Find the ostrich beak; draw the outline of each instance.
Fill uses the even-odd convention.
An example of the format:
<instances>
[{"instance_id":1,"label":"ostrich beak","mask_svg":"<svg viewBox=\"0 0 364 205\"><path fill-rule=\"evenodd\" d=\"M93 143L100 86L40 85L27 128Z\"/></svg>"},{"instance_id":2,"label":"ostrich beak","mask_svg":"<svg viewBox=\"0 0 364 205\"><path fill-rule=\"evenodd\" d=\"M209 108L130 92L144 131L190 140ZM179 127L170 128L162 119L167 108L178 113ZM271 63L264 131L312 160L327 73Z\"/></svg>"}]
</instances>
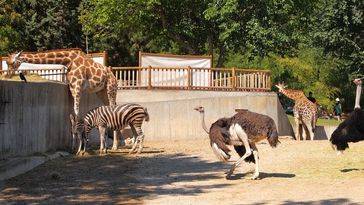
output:
<instances>
[{"instance_id":1,"label":"ostrich beak","mask_svg":"<svg viewBox=\"0 0 364 205\"><path fill-rule=\"evenodd\" d=\"M337 156L339 156L343 155L343 151L337 151Z\"/></svg>"}]
</instances>

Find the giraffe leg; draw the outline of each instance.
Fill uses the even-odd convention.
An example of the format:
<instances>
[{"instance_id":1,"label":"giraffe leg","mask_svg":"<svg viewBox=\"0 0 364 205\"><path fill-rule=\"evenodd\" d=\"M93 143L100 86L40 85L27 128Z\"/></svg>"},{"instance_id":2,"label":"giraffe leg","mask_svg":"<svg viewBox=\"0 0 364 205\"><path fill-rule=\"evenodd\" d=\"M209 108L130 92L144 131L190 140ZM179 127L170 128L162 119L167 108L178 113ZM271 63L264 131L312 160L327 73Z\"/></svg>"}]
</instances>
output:
<instances>
[{"instance_id":1,"label":"giraffe leg","mask_svg":"<svg viewBox=\"0 0 364 205\"><path fill-rule=\"evenodd\" d=\"M301 127L300 121L298 117L296 117L294 118L296 126L295 129L295 136L297 141L300 141L300 125Z\"/></svg>"},{"instance_id":2,"label":"giraffe leg","mask_svg":"<svg viewBox=\"0 0 364 205\"><path fill-rule=\"evenodd\" d=\"M74 83L70 83L69 88L71 92L73 99L74 107L74 111L76 116L79 116L80 108L81 89L81 81L77 81Z\"/></svg>"},{"instance_id":3,"label":"giraffe leg","mask_svg":"<svg viewBox=\"0 0 364 205\"><path fill-rule=\"evenodd\" d=\"M237 166L239 166L244 160L246 158L252 154L252 151L250 147L247 134L244 131L239 124L235 124L233 129L229 129L231 136L232 134L235 139L236 137L242 141L245 147L246 151L246 153L239 159L234 163L228 172L226 176L227 179L229 179L233 173Z\"/></svg>"},{"instance_id":4,"label":"giraffe leg","mask_svg":"<svg viewBox=\"0 0 364 205\"><path fill-rule=\"evenodd\" d=\"M303 140L307 140L309 134L308 133L306 122L302 122L302 138Z\"/></svg>"},{"instance_id":5,"label":"giraffe leg","mask_svg":"<svg viewBox=\"0 0 364 205\"><path fill-rule=\"evenodd\" d=\"M118 141L119 137L118 135L120 132L115 130L113 133L113 145L111 150L115 150L114 151L118 149L119 139Z\"/></svg>"},{"instance_id":6,"label":"giraffe leg","mask_svg":"<svg viewBox=\"0 0 364 205\"><path fill-rule=\"evenodd\" d=\"M97 92L96 93L96 94L101 101L102 101L104 105L109 105L107 94L106 89L103 89Z\"/></svg>"},{"instance_id":7,"label":"giraffe leg","mask_svg":"<svg viewBox=\"0 0 364 205\"><path fill-rule=\"evenodd\" d=\"M117 86L117 81L115 77L111 73L108 78L106 90L107 90L107 96L109 105L116 105Z\"/></svg>"},{"instance_id":8,"label":"giraffe leg","mask_svg":"<svg viewBox=\"0 0 364 205\"><path fill-rule=\"evenodd\" d=\"M311 124L309 124L310 122L307 124L307 130L310 137L310 140L314 140L314 135L313 128Z\"/></svg>"}]
</instances>

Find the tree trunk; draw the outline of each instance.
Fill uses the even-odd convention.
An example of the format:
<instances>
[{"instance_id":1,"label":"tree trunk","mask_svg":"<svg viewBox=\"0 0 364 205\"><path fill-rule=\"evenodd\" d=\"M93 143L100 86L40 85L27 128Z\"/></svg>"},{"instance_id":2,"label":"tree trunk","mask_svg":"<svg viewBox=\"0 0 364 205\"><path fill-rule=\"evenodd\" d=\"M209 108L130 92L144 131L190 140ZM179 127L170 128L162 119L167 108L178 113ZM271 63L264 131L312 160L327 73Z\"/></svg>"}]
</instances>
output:
<instances>
[{"instance_id":1,"label":"tree trunk","mask_svg":"<svg viewBox=\"0 0 364 205\"><path fill-rule=\"evenodd\" d=\"M220 46L219 55L216 67L218 68L223 66L224 63L226 59L226 50L225 46L221 45L223 46Z\"/></svg>"}]
</instances>

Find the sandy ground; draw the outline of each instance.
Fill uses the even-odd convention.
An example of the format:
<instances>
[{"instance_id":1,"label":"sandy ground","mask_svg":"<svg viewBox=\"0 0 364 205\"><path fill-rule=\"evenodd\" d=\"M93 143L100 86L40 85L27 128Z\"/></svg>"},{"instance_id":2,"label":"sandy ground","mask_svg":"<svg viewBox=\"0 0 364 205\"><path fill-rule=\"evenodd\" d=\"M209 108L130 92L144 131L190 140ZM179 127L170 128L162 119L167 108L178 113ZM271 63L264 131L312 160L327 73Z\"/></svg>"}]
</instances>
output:
<instances>
[{"instance_id":1,"label":"sandy ground","mask_svg":"<svg viewBox=\"0 0 364 205\"><path fill-rule=\"evenodd\" d=\"M46 163L27 173L9 180L0 185L0 204L151 204L301 204L364 204L364 142L352 144L350 148L343 156L337 156L326 141L313 141L297 142L290 140L283 140L277 149L272 149L265 143L259 144L261 167L261 176L259 180L250 180L254 166L250 164L244 163L237 169L231 180L225 180L225 173L230 166L232 162L225 164L217 161L210 148L207 140L189 141L147 142L144 152L138 156L126 154L127 150L102 156L92 153L88 156L60 158ZM231 161L236 160L238 156L234 156Z\"/></svg>"}]
</instances>

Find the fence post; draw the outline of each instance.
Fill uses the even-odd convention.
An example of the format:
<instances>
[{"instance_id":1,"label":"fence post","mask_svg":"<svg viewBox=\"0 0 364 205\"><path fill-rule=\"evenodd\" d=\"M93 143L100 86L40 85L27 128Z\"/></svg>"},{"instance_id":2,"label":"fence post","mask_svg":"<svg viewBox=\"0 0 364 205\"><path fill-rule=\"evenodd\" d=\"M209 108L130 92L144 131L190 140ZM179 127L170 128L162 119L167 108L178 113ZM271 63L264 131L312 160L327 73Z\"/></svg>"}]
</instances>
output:
<instances>
[{"instance_id":1,"label":"fence post","mask_svg":"<svg viewBox=\"0 0 364 205\"><path fill-rule=\"evenodd\" d=\"M0 55L0 72L2 69L2 57Z\"/></svg>"},{"instance_id":2,"label":"fence post","mask_svg":"<svg viewBox=\"0 0 364 205\"><path fill-rule=\"evenodd\" d=\"M61 81L64 83L66 83L66 79L65 81L66 77L66 74L67 68L63 66L61 72Z\"/></svg>"},{"instance_id":3,"label":"fence post","mask_svg":"<svg viewBox=\"0 0 364 205\"><path fill-rule=\"evenodd\" d=\"M192 70L190 66L187 67L188 77L188 89L191 89L192 87Z\"/></svg>"},{"instance_id":4,"label":"fence post","mask_svg":"<svg viewBox=\"0 0 364 205\"><path fill-rule=\"evenodd\" d=\"M234 66L232 69L232 86L233 90L236 90L236 83L237 85L236 80L236 69Z\"/></svg>"},{"instance_id":5,"label":"fence post","mask_svg":"<svg viewBox=\"0 0 364 205\"><path fill-rule=\"evenodd\" d=\"M152 71L152 67L150 65L148 68L148 89L152 89L152 80L151 76L152 72L150 71Z\"/></svg>"},{"instance_id":6,"label":"fence post","mask_svg":"<svg viewBox=\"0 0 364 205\"><path fill-rule=\"evenodd\" d=\"M137 81L137 85L139 88L142 84L141 79L141 74L142 68L138 68L137 73L138 76Z\"/></svg>"}]
</instances>

